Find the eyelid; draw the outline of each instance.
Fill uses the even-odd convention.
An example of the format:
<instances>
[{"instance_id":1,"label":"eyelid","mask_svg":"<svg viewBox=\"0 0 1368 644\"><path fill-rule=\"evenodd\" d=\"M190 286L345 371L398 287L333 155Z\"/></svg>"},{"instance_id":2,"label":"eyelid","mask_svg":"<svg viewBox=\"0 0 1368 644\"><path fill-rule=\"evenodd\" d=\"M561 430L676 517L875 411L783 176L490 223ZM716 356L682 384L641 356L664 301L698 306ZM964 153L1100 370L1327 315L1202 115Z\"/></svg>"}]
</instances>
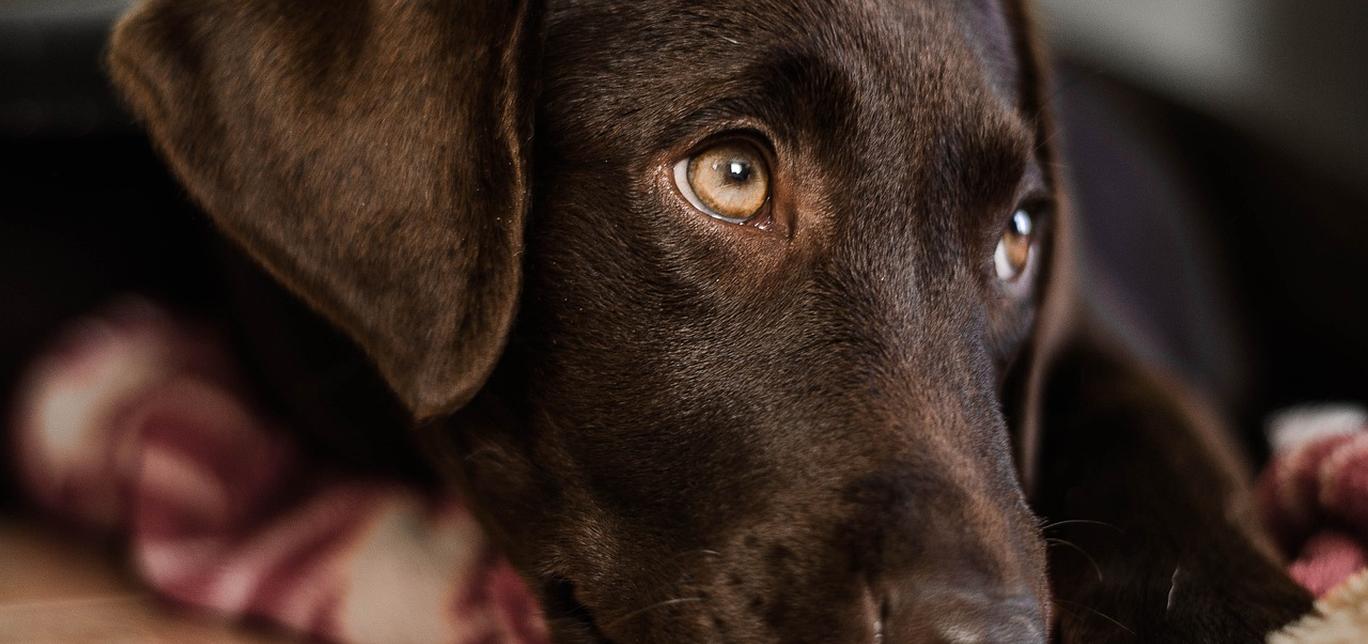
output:
<instances>
[{"instance_id":1,"label":"eyelid","mask_svg":"<svg viewBox=\"0 0 1368 644\"><path fill-rule=\"evenodd\" d=\"M1015 210L1026 209L1037 217L1048 216L1053 210L1055 205L1053 196L1043 188L1035 187L1027 191L1017 200Z\"/></svg>"},{"instance_id":2,"label":"eyelid","mask_svg":"<svg viewBox=\"0 0 1368 644\"><path fill-rule=\"evenodd\" d=\"M726 118L717 118L706 113L687 118L679 124L680 130L670 133L660 147L677 153L684 152L686 156L692 156L712 146L729 141L738 140L754 144L762 152L772 159L777 153L775 133L762 122L748 117Z\"/></svg>"},{"instance_id":3,"label":"eyelid","mask_svg":"<svg viewBox=\"0 0 1368 644\"><path fill-rule=\"evenodd\" d=\"M744 125L701 137L687 147L682 158L686 160L694 157L712 148L730 143L752 146L759 156L766 163L767 169L773 171L776 165L777 151L769 136L763 131L754 127Z\"/></svg>"}]
</instances>

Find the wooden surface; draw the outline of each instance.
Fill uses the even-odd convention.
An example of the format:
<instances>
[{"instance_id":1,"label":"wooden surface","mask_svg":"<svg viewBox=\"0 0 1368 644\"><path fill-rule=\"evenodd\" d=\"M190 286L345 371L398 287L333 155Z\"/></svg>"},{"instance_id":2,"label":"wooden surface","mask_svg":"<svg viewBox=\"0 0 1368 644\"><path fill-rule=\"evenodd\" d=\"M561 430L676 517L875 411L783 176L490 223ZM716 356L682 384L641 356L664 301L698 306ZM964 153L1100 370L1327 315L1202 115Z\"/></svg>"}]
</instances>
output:
<instances>
[{"instance_id":1,"label":"wooden surface","mask_svg":"<svg viewBox=\"0 0 1368 644\"><path fill-rule=\"evenodd\" d=\"M211 616L190 614L164 604L138 585L112 548L102 548L81 536L28 521L0 516L0 643L194 643L253 644L291 641L279 635L228 623Z\"/></svg>"}]
</instances>

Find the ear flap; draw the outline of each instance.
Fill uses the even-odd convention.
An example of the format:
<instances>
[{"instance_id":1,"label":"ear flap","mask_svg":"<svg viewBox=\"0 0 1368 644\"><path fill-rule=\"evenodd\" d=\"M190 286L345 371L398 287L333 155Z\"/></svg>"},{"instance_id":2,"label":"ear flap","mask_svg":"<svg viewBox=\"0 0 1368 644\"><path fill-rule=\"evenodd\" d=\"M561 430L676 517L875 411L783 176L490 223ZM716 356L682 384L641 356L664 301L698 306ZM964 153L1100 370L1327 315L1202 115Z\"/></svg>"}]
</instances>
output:
<instances>
[{"instance_id":1,"label":"ear flap","mask_svg":"<svg viewBox=\"0 0 1368 644\"><path fill-rule=\"evenodd\" d=\"M527 74L536 32L534 10L521 0L335 0L322 4L295 0L148 0L133 10L115 29L108 60L114 81L188 190L222 228L280 280L356 339L419 419L458 408L473 396L496 363L515 312L519 292L523 225L529 198L527 146L531 133Z\"/></svg>"}]
</instances>

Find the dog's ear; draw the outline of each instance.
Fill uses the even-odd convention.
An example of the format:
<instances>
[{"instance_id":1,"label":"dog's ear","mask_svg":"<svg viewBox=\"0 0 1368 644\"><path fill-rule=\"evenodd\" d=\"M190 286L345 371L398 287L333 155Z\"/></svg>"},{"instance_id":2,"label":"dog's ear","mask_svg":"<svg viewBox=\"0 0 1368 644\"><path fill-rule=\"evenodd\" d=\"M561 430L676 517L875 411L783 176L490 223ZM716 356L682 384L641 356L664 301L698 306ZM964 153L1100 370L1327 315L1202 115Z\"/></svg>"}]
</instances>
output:
<instances>
[{"instance_id":1,"label":"dog's ear","mask_svg":"<svg viewBox=\"0 0 1368 644\"><path fill-rule=\"evenodd\" d=\"M450 411L472 398L496 363L514 315L521 281L520 256L528 198L528 145L531 133L529 68L534 59L537 8L522 0L337 0L321 4L288 0L147 0L120 21L112 39L107 61L113 80L185 186L216 223L284 283L347 332L368 352L386 379L419 419Z\"/></svg>"}]
</instances>

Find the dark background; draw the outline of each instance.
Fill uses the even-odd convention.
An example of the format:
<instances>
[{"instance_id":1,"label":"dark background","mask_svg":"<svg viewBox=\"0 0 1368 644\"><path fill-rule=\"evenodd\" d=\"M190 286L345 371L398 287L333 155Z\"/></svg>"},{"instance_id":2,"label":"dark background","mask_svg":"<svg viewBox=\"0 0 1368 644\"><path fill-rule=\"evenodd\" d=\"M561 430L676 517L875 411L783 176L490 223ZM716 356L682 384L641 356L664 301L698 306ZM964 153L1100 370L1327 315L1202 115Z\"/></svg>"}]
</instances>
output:
<instances>
[{"instance_id":1,"label":"dark background","mask_svg":"<svg viewBox=\"0 0 1368 644\"><path fill-rule=\"evenodd\" d=\"M1294 403L1368 399L1368 135L1367 4L1356 0L1043 0L1042 21L1059 58L1054 95L1063 123L1064 158L1084 224L1081 233L1088 264L1084 279L1105 312L1153 355L1183 372L1231 411L1249 437L1258 437L1267 413ZM271 326L279 343L267 351L328 352L338 343L312 325L245 319L230 303L235 283L260 281L212 233L110 95L98 64L108 25L125 0L0 0L0 397L21 366L65 320L99 306L119 292L141 292L171 303L189 315L218 319L240 336ZM342 372L282 380L332 383L284 393L284 398L338 401L336 383L365 380L352 362ZM362 444L359 452L388 448Z\"/></svg>"}]
</instances>

